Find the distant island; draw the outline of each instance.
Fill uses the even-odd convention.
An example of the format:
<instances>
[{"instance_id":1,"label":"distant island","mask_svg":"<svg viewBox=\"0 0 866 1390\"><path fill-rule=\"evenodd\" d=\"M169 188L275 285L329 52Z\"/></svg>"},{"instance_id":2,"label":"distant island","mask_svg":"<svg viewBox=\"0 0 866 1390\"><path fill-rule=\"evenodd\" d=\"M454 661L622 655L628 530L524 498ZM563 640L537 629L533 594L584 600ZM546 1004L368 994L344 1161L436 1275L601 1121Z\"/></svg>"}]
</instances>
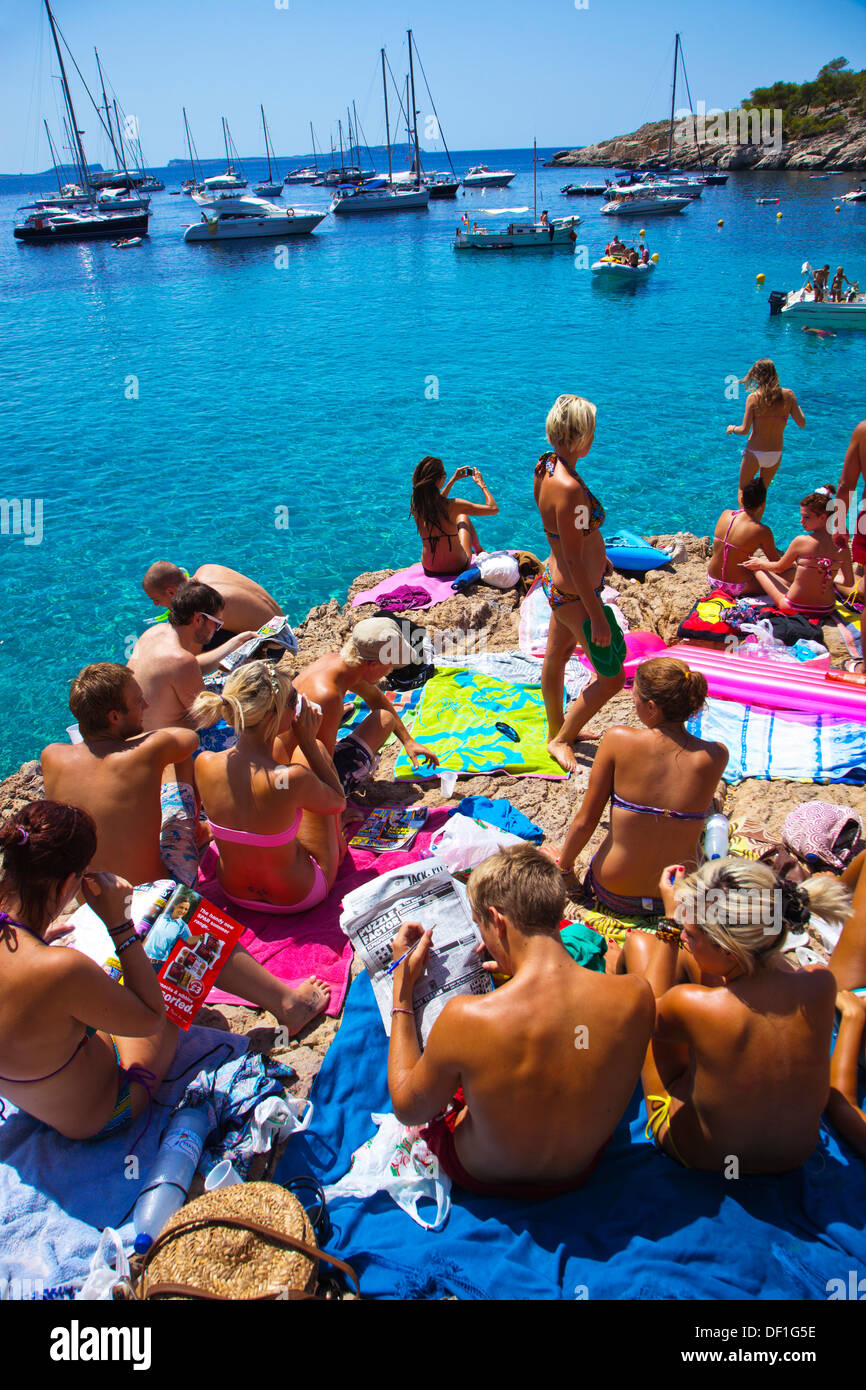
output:
<instances>
[{"instance_id":1,"label":"distant island","mask_svg":"<svg viewBox=\"0 0 866 1390\"><path fill-rule=\"evenodd\" d=\"M825 169L866 170L866 70L853 72L844 57L825 64L813 81L800 84L779 81L768 87L754 89L736 112L705 111L699 102L696 117L674 119L671 159L679 168L696 169L702 165L716 169L797 169L818 171ZM579 148L560 151L548 162L548 167L582 166L637 167L661 167L668 161L671 122L667 119L646 123L635 132ZM766 139L770 130L776 136L776 122L768 113L782 111L781 130L773 140ZM759 112L765 113L763 137Z\"/></svg>"}]
</instances>

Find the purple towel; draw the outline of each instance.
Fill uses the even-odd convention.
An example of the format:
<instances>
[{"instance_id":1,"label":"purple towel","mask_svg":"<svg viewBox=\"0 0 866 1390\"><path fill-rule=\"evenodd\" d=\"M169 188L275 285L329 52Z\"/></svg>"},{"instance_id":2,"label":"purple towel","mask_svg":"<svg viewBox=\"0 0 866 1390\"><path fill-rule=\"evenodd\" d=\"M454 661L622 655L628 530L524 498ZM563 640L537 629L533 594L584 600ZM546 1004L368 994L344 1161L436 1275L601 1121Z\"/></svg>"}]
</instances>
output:
<instances>
[{"instance_id":1,"label":"purple towel","mask_svg":"<svg viewBox=\"0 0 866 1390\"><path fill-rule=\"evenodd\" d=\"M392 612L427 607L432 601L432 595L424 588L402 585L392 591L379 595L378 600L380 608Z\"/></svg>"}]
</instances>

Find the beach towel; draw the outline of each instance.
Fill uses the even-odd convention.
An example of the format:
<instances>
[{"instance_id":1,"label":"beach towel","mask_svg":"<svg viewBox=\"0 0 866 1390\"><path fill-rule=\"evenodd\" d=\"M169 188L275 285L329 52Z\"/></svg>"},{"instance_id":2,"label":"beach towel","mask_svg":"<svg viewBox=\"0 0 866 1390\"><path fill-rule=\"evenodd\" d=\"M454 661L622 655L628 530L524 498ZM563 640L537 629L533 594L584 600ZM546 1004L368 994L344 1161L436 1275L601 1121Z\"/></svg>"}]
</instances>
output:
<instances>
[{"instance_id":1,"label":"beach towel","mask_svg":"<svg viewBox=\"0 0 866 1390\"><path fill-rule=\"evenodd\" d=\"M526 655L523 651L487 652L468 652L464 655L436 651L434 654L431 647L431 658L440 667L456 666L481 672L506 683L523 684L540 684L543 661L538 657ZM593 672L576 657L571 657L566 666L564 675L565 693L569 699L575 699L589 683L593 677ZM467 641L476 635L470 632Z\"/></svg>"},{"instance_id":2,"label":"beach towel","mask_svg":"<svg viewBox=\"0 0 866 1390\"><path fill-rule=\"evenodd\" d=\"M799 1170L779 1176L744 1176L734 1180L680 1168L645 1139L646 1110L638 1088L599 1164L581 1189L563 1196L532 1202L472 1196L453 1184L449 1217L440 1231L425 1233L385 1195L334 1202L329 1209L332 1231L327 1248L358 1270L362 1295L371 1299L556 1300L645 1299L827 1299L828 1281L866 1268L863 1212L866 1207L866 1165L825 1127L813 1156ZM326 1184L346 1173L352 1153L374 1134L370 1115L392 1110L387 1087L387 1044L369 981L365 974L353 982L341 1029L314 1084L315 1117L309 1131L294 1138L277 1169L277 1181L308 1172Z\"/></svg>"},{"instance_id":3,"label":"beach towel","mask_svg":"<svg viewBox=\"0 0 866 1390\"><path fill-rule=\"evenodd\" d=\"M259 963L291 986L297 986L314 973L328 982L331 992L326 1014L333 1017L338 1015L345 999L353 957L352 947L338 925L344 896L358 886L388 869L421 859L428 855L431 836L445 824L448 812L439 810L429 815L424 831L419 834L411 850L381 854L350 848L340 867L334 887L324 902L304 913L289 916L250 911L228 901L215 877L217 857L212 850L202 870L211 876L198 886L199 892L246 926L239 942ZM208 998L210 1003L244 1004L248 1002L219 989L213 989Z\"/></svg>"},{"instance_id":4,"label":"beach towel","mask_svg":"<svg viewBox=\"0 0 866 1390\"><path fill-rule=\"evenodd\" d=\"M402 589L423 590L428 594L427 601L412 603L412 611L425 609L450 599L457 597L452 586L455 576L441 577L426 575L420 562L396 572L370 590L359 593L352 599L352 606L375 603L381 607L387 597Z\"/></svg>"},{"instance_id":5,"label":"beach towel","mask_svg":"<svg viewBox=\"0 0 866 1390\"><path fill-rule=\"evenodd\" d=\"M735 629L728 620L728 615L735 606L735 602L722 591L716 590L708 595L698 599L680 624L676 634L679 640L693 639L708 643L723 645L726 638L734 634Z\"/></svg>"},{"instance_id":6,"label":"beach towel","mask_svg":"<svg viewBox=\"0 0 866 1390\"><path fill-rule=\"evenodd\" d=\"M5 1115L0 1127L0 1290L11 1280L36 1281L36 1288L12 1285L13 1297L67 1297L84 1281L102 1229L107 1225L119 1230L128 1248L134 1236L129 1216L155 1158L161 1133L174 1107L203 1070L209 1075L198 1084L212 1099L213 1075L246 1054L247 1039L194 1024L187 1033L181 1033L168 1077L155 1093L153 1119L148 1126L146 1111L129 1130L100 1141L71 1141L4 1101ZM231 1098L221 1097L219 1109L231 1108ZM274 1086L270 1093L282 1093L282 1086Z\"/></svg>"},{"instance_id":7,"label":"beach towel","mask_svg":"<svg viewBox=\"0 0 866 1390\"><path fill-rule=\"evenodd\" d=\"M396 691L387 690L383 692L392 704L395 711L407 729L411 730L414 722L415 714L421 695L421 687L412 690ZM343 739L365 719L372 712L360 695L350 695L354 710L340 726L337 733L337 741ZM383 747L387 747L396 736L391 734Z\"/></svg>"},{"instance_id":8,"label":"beach towel","mask_svg":"<svg viewBox=\"0 0 866 1390\"><path fill-rule=\"evenodd\" d=\"M521 652L528 656L543 658L546 648L551 612L539 578L532 585L521 603L518 630L518 644ZM615 602L620 592L607 584L600 595L602 603L612 608L623 633L629 630L628 621Z\"/></svg>"},{"instance_id":9,"label":"beach towel","mask_svg":"<svg viewBox=\"0 0 866 1390\"><path fill-rule=\"evenodd\" d=\"M413 731L413 738L436 753L440 760L440 768L415 768L403 749L393 771L396 779L437 777L443 769L473 775L499 771L514 775L562 779L568 775L547 753L547 723L540 687L506 683L467 669L440 670L424 687ZM521 741L515 743L494 726L501 721L510 725Z\"/></svg>"},{"instance_id":10,"label":"beach towel","mask_svg":"<svg viewBox=\"0 0 866 1390\"><path fill-rule=\"evenodd\" d=\"M866 781L866 725L835 716L769 710L758 706L745 706L733 701L708 698L702 711L687 722L688 731L700 738L721 742L729 751L729 762L723 774L723 780L731 786L749 777L764 780L782 779L807 782L863 785Z\"/></svg>"}]
</instances>

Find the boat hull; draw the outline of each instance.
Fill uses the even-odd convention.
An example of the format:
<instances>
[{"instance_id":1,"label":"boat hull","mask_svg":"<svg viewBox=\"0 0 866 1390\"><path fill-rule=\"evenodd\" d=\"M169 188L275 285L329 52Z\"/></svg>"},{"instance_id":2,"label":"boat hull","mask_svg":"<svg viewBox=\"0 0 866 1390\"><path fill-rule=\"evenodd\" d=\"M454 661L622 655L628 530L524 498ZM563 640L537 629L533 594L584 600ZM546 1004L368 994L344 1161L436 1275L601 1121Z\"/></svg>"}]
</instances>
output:
<instances>
[{"instance_id":1,"label":"boat hull","mask_svg":"<svg viewBox=\"0 0 866 1390\"><path fill-rule=\"evenodd\" d=\"M656 267L652 261L633 267L625 264L607 261L603 259L591 265L591 272L593 276L611 283L636 284L646 281Z\"/></svg>"},{"instance_id":2,"label":"boat hull","mask_svg":"<svg viewBox=\"0 0 866 1390\"><path fill-rule=\"evenodd\" d=\"M550 227L517 228L497 230L493 229L474 232L458 228L453 249L462 251L525 250L542 250L561 249L573 251L576 240L572 219L568 219L568 225L558 225ZM580 219L574 219L575 226Z\"/></svg>"},{"instance_id":3,"label":"boat hull","mask_svg":"<svg viewBox=\"0 0 866 1390\"><path fill-rule=\"evenodd\" d=\"M129 235L148 235L149 213L137 215L114 215L79 223L59 223L42 227L16 226L13 233L16 239L29 244L50 244L62 242L109 239L113 240Z\"/></svg>"},{"instance_id":4,"label":"boat hull","mask_svg":"<svg viewBox=\"0 0 866 1390\"><path fill-rule=\"evenodd\" d=\"M369 213L392 212L427 208L431 194L427 188L403 192L360 194L335 198L330 208L337 215L361 215Z\"/></svg>"},{"instance_id":5,"label":"boat hull","mask_svg":"<svg viewBox=\"0 0 866 1390\"><path fill-rule=\"evenodd\" d=\"M448 181L440 183L429 183L427 186L431 200L456 199L460 183Z\"/></svg>"},{"instance_id":6,"label":"boat hull","mask_svg":"<svg viewBox=\"0 0 866 1390\"><path fill-rule=\"evenodd\" d=\"M850 304L823 301L817 303L810 299L791 299L781 308L781 315L786 321L798 323L802 326L819 328L834 331L838 329L866 329L866 296L861 296L861 300Z\"/></svg>"},{"instance_id":7,"label":"boat hull","mask_svg":"<svg viewBox=\"0 0 866 1390\"><path fill-rule=\"evenodd\" d=\"M273 238L307 234L313 231L324 218L325 213L307 213L303 214L270 216L265 215L239 218L214 218L188 227L184 233L184 241L189 242L215 242L219 241Z\"/></svg>"},{"instance_id":8,"label":"boat hull","mask_svg":"<svg viewBox=\"0 0 866 1390\"><path fill-rule=\"evenodd\" d=\"M502 175L491 174L483 175L466 176L462 181L465 188L482 187L504 188L508 187L516 175L514 174Z\"/></svg>"},{"instance_id":9,"label":"boat hull","mask_svg":"<svg viewBox=\"0 0 866 1390\"><path fill-rule=\"evenodd\" d=\"M602 207L601 211L603 215L619 216L637 216L642 217L681 213L691 202L690 198L684 196L652 199L641 199L631 203L609 203Z\"/></svg>"}]
</instances>

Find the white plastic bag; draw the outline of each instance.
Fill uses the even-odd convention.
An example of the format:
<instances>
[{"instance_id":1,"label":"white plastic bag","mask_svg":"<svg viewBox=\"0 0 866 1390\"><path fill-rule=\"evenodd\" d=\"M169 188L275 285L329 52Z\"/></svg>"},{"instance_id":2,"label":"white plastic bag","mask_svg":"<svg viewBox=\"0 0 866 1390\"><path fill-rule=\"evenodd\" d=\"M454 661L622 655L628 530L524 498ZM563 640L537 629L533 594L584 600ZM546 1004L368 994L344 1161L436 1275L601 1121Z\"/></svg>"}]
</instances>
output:
<instances>
[{"instance_id":1,"label":"white plastic bag","mask_svg":"<svg viewBox=\"0 0 866 1390\"><path fill-rule=\"evenodd\" d=\"M769 620L761 619L754 623L741 624L739 629L740 633L751 633L757 638L755 642L743 643L739 650L742 655L755 659L784 660L789 659L789 650L786 645L776 638Z\"/></svg>"},{"instance_id":2,"label":"white plastic bag","mask_svg":"<svg viewBox=\"0 0 866 1390\"><path fill-rule=\"evenodd\" d=\"M487 554L479 560L480 576L484 583L501 590L506 590L516 586L520 578L518 562L515 557L507 551L499 551Z\"/></svg>"},{"instance_id":3,"label":"white plastic bag","mask_svg":"<svg viewBox=\"0 0 866 1390\"><path fill-rule=\"evenodd\" d=\"M519 837L459 812L451 816L443 829L431 838L430 848L452 873L473 868L501 849L527 843Z\"/></svg>"},{"instance_id":4,"label":"white plastic bag","mask_svg":"<svg viewBox=\"0 0 866 1390\"><path fill-rule=\"evenodd\" d=\"M337 1183L324 1188L324 1195L328 1202L344 1197L366 1198L380 1191L387 1192L399 1207L424 1229L436 1230L443 1224L450 1210L451 1178L441 1171L438 1159L419 1135L419 1127L406 1127L392 1114L372 1114L371 1118L377 1126L377 1133L354 1153L349 1171ZM436 1201L435 1219L428 1221L418 1212L419 1202L425 1199Z\"/></svg>"},{"instance_id":5,"label":"white plastic bag","mask_svg":"<svg viewBox=\"0 0 866 1390\"><path fill-rule=\"evenodd\" d=\"M314 1111L313 1103L308 1099L300 1099L291 1095L268 1097L256 1106L251 1127L252 1149L254 1153L265 1153L276 1143L281 1142L291 1134L305 1131L311 1123Z\"/></svg>"},{"instance_id":6,"label":"white plastic bag","mask_svg":"<svg viewBox=\"0 0 866 1390\"><path fill-rule=\"evenodd\" d=\"M118 1283L129 1280L130 1268L119 1233L112 1228L108 1227L103 1230L99 1243L92 1257L87 1279L80 1290L75 1295L76 1300L98 1301L111 1299L113 1289ZM113 1249L113 1264L111 1253Z\"/></svg>"}]
</instances>

